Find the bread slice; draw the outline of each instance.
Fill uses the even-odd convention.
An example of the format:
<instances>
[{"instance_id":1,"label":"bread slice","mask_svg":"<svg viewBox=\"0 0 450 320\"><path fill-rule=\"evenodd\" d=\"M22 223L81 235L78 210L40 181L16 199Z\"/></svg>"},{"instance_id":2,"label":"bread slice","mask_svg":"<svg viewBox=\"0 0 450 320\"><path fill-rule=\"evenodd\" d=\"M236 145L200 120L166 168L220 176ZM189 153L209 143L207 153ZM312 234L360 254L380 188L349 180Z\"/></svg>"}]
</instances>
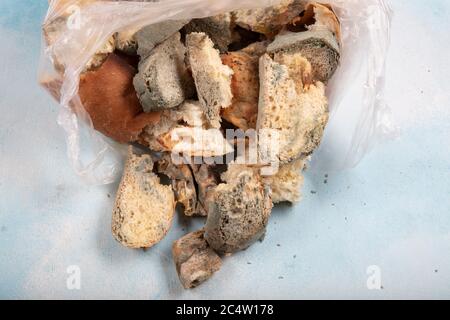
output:
<instances>
[{"instance_id":1,"label":"bread slice","mask_svg":"<svg viewBox=\"0 0 450 320\"><path fill-rule=\"evenodd\" d=\"M258 74L259 66L259 57L250 55L244 52L238 51L222 55L222 60L224 64L230 67L233 71L233 75L231 85L233 97L232 104L229 108L223 109L222 118L226 120L242 130L255 129L258 111L259 89L259 78Z\"/></svg>"},{"instance_id":2,"label":"bread slice","mask_svg":"<svg viewBox=\"0 0 450 320\"><path fill-rule=\"evenodd\" d=\"M193 19L190 23L185 26L185 30L186 34L194 32L203 32L208 35L215 45L215 47L223 53L228 51L228 46L232 43L234 39L233 28L234 24L232 21L232 17L230 13L224 13L216 16L199 19Z\"/></svg>"},{"instance_id":3,"label":"bread slice","mask_svg":"<svg viewBox=\"0 0 450 320\"><path fill-rule=\"evenodd\" d=\"M141 59L145 59L152 51L155 47L163 42L168 39L183 28L191 20L178 20L172 21L170 20L150 25L143 28L137 32L134 36L136 42L138 46L137 52L141 58Z\"/></svg>"},{"instance_id":4,"label":"bread slice","mask_svg":"<svg viewBox=\"0 0 450 320\"><path fill-rule=\"evenodd\" d=\"M175 144L172 138L172 133L175 128L190 127L202 127L205 121L200 104L196 101L187 101L177 108L162 111L159 122L146 127L141 134L139 141L154 151L161 152L171 152Z\"/></svg>"},{"instance_id":5,"label":"bread slice","mask_svg":"<svg viewBox=\"0 0 450 320\"><path fill-rule=\"evenodd\" d=\"M222 179L226 182L216 187L213 194L214 198L209 207L207 221L205 227L205 238L211 247L217 252L223 254L233 253L245 249L264 236L268 222L272 207L272 202L270 194L270 188L264 184L256 169L250 168L243 165L231 164L227 172L223 174Z\"/></svg>"},{"instance_id":6,"label":"bread slice","mask_svg":"<svg viewBox=\"0 0 450 320\"><path fill-rule=\"evenodd\" d=\"M198 206L196 186L192 171L188 164L174 164L170 153L164 153L161 158L156 162L157 170L158 172L163 174L170 178L172 182L172 187L175 193L177 202L183 205L184 209L184 214L187 216L192 216L196 215Z\"/></svg>"},{"instance_id":7,"label":"bread slice","mask_svg":"<svg viewBox=\"0 0 450 320\"><path fill-rule=\"evenodd\" d=\"M196 86L199 99L209 124L213 128L220 128L221 119L220 114L221 109L229 107L232 103L231 80L233 72L229 67L223 65L218 50L214 49L214 45L210 38L204 33L198 33L194 32L186 35L186 45L188 49L189 62L191 67Z\"/></svg>"},{"instance_id":8,"label":"bread slice","mask_svg":"<svg viewBox=\"0 0 450 320\"><path fill-rule=\"evenodd\" d=\"M277 5L261 9L241 10L235 11L234 13L236 24L243 28L269 36L267 37L272 37L278 33L287 23L299 15L305 8L307 1L303 0L283 0Z\"/></svg>"},{"instance_id":9,"label":"bread slice","mask_svg":"<svg viewBox=\"0 0 450 320\"><path fill-rule=\"evenodd\" d=\"M325 126L328 120L328 104L325 94L325 86L320 82L303 87L302 79L307 78L309 67L303 67L302 73L298 70L302 65L307 66L308 62L299 54L294 53L295 57L285 58L277 57L282 61L293 63L290 67L276 62L267 54L260 58L260 96L257 127L258 131L265 130L278 132L279 143L275 145L279 148L276 150L278 161L283 165L297 159L302 159L310 155L320 143ZM271 149L273 145L265 145L273 142L263 139L259 141L261 150Z\"/></svg>"},{"instance_id":10,"label":"bread slice","mask_svg":"<svg viewBox=\"0 0 450 320\"><path fill-rule=\"evenodd\" d=\"M298 53L290 53L278 52L273 55L273 60L277 63L286 66L288 70L289 76L295 83L295 88L297 93L301 93L305 91L310 85L314 83L312 76L313 70L310 62L304 57Z\"/></svg>"},{"instance_id":11,"label":"bread slice","mask_svg":"<svg viewBox=\"0 0 450 320\"><path fill-rule=\"evenodd\" d=\"M283 202L287 202L294 203L300 201L301 195L301 189L303 185L304 181L303 177L302 172L305 166L305 160L299 159L290 163L280 166L279 171L275 175L271 176L264 177L264 182L271 186L272 194L272 200L274 204Z\"/></svg>"},{"instance_id":12,"label":"bread slice","mask_svg":"<svg viewBox=\"0 0 450 320\"><path fill-rule=\"evenodd\" d=\"M204 231L202 230L196 232L190 233L174 242L172 249L173 257L180 280L184 288L193 288L201 284L208 279L221 268L222 262L220 258L209 246L204 237Z\"/></svg>"},{"instance_id":13,"label":"bread slice","mask_svg":"<svg viewBox=\"0 0 450 320\"><path fill-rule=\"evenodd\" d=\"M139 72L134 78L133 83L143 108L145 112L157 111L165 109L170 109L178 106L184 101L194 96L195 90L193 80L187 69L184 61L186 52L186 49L180 40L181 36L178 32L156 47L146 59L142 60L139 65Z\"/></svg>"},{"instance_id":14,"label":"bread slice","mask_svg":"<svg viewBox=\"0 0 450 320\"><path fill-rule=\"evenodd\" d=\"M280 52L299 53L311 63L313 72L312 77L314 81L320 81L324 83L328 82L335 72L339 64L340 56L340 47L336 37L331 31L324 27L319 27L312 30L301 32L286 32L277 36L273 42L267 47L267 52L272 53Z\"/></svg>"},{"instance_id":15,"label":"bread slice","mask_svg":"<svg viewBox=\"0 0 450 320\"><path fill-rule=\"evenodd\" d=\"M135 68L130 65L125 59L115 54L111 54L103 64L98 69L84 73L80 78L79 89L78 93L83 106L89 115L96 130L117 141L123 143L136 141L144 128L148 125L157 123L160 119L160 113L144 113L135 92L133 85L133 78L136 73Z\"/></svg>"},{"instance_id":16,"label":"bread slice","mask_svg":"<svg viewBox=\"0 0 450 320\"><path fill-rule=\"evenodd\" d=\"M162 240L170 229L174 215L175 209L175 201L173 192L170 186L165 186L161 184L158 176L153 173L153 162L150 155L144 155L140 156L134 153L130 146L129 153L124 172L118 191L112 217L112 232L115 239L126 247L133 248L149 248Z\"/></svg>"},{"instance_id":17,"label":"bread slice","mask_svg":"<svg viewBox=\"0 0 450 320\"><path fill-rule=\"evenodd\" d=\"M152 150L160 152L171 152L188 158L193 156L204 157L209 157L222 156L233 151L233 148L219 129L207 129L208 123L203 113L203 110L198 101L187 101L177 108L163 111L159 122L154 125L147 126L140 136L140 143L144 145L149 146Z\"/></svg>"},{"instance_id":18,"label":"bread slice","mask_svg":"<svg viewBox=\"0 0 450 320\"><path fill-rule=\"evenodd\" d=\"M339 21L331 6L314 2L310 2L306 7L305 11L285 26L283 31L278 35L273 43L268 47L267 51L271 53L282 51L297 52L301 53L312 64L313 72L312 77L314 81L328 82L335 72L339 64L340 56L340 52L341 30Z\"/></svg>"}]
</instances>

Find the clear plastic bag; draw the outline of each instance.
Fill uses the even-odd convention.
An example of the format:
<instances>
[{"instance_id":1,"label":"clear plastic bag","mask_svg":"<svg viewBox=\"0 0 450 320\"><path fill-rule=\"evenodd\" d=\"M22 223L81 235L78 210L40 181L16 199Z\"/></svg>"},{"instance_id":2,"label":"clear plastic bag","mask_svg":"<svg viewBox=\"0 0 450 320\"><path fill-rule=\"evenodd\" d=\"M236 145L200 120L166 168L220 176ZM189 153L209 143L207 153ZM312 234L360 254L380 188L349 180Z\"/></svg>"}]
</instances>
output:
<instances>
[{"instance_id":1,"label":"clear plastic bag","mask_svg":"<svg viewBox=\"0 0 450 320\"><path fill-rule=\"evenodd\" d=\"M107 184L113 182L120 175L124 146L114 142L94 130L88 115L85 111L77 94L80 75L91 58L116 31L132 27L137 28L167 20L176 20L207 17L234 10L258 8L274 5L280 2L275 0L164 0L155 2L75 0L51 0L44 25L48 25L63 15L70 13L70 18L63 33L49 46L43 44L41 64L39 75L40 81L59 101L62 107L57 121L66 131L69 158L77 174L92 184ZM394 135L397 130L390 121L389 109L383 100L385 61L390 39L390 24L391 12L384 0L323 0L317 2L331 4L341 22L342 34L342 45L341 64L328 87L331 115L322 144L313 157L310 168L329 171L355 166L376 143ZM58 62L64 66L64 75L55 70L54 56L60 57Z\"/></svg>"}]
</instances>

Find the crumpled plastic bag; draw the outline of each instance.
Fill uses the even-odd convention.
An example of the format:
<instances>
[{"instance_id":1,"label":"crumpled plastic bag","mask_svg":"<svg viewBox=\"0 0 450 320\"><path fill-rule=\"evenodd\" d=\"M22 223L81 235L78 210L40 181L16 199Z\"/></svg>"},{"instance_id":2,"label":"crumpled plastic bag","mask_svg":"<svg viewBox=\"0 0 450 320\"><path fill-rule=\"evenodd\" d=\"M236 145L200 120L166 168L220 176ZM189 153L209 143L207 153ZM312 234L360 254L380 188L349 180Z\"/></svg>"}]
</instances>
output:
<instances>
[{"instance_id":1,"label":"crumpled plastic bag","mask_svg":"<svg viewBox=\"0 0 450 320\"><path fill-rule=\"evenodd\" d=\"M50 46L43 42L39 81L59 101L61 108L57 121L65 129L69 158L76 173L91 184L106 184L114 182L121 174L123 156L125 148L94 130L89 116L85 111L77 94L80 75L91 58L115 32L132 27L137 28L164 21L207 17L234 10L258 8L274 5L280 2L275 0L162 0L157 2L81 0L50 0L49 9L43 25L48 25L63 15L70 15L63 32ZM329 84L327 91L330 102L330 119L321 145L312 158L310 168L327 172L354 167L378 142L394 137L398 129L391 123L390 110L383 98L384 86L385 62L390 40L390 24L392 12L384 0L323 0L318 2L331 5L341 22L342 34L341 64ZM55 64L63 64L64 74L56 72Z\"/></svg>"}]
</instances>

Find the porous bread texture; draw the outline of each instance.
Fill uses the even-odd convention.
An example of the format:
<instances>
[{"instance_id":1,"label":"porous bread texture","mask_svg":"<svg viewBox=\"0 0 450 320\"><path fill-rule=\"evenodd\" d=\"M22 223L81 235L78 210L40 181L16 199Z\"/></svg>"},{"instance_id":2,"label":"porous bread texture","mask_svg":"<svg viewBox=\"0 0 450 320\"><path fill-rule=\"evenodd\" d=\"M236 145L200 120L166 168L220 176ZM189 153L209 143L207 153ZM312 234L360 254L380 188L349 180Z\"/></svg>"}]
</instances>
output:
<instances>
[{"instance_id":1,"label":"porous bread texture","mask_svg":"<svg viewBox=\"0 0 450 320\"><path fill-rule=\"evenodd\" d=\"M274 204L283 202L287 202L294 203L300 201L301 197L301 189L303 185L304 181L303 177L302 172L305 166L305 160L299 159L293 161L290 163L280 166L278 171L275 175L264 177L264 181L271 187L272 195L272 200Z\"/></svg>"},{"instance_id":2,"label":"porous bread texture","mask_svg":"<svg viewBox=\"0 0 450 320\"><path fill-rule=\"evenodd\" d=\"M224 52L228 51L228 47L233 41L235 37L233 31L234 24L230 13L218 14L220 15L199 19L193 19L190 23L185 26L185 30L186 34L194 32L203 32L208 35L215 45L216 48L220 50L220 52Z\"/></svg>"},{"instance_id":3,"label":"porous bread texture","mask_svg":"<svg viewBox=\"0 0 450 320\"><path fill-rule=\"evenodd\" d=\"M248 248L250 245L264 237L272 207L272 203L270 191L270 187L264 184L258 172L258 170L241 165L230 165L227 172L223 174L222 178L225 183L219 184L214 190L213 196L214 200L210 202L207 221L205 227L205 238L210 246L217 252L221 254L227 254L236 252Z\"/></svg>"},{"instance_id":4,"label":"porous bread texture","mask_svg":"<svg viewBox=\"0 0 450 320\"><path fill-rule=\"evenodd\" d=\"M309 61L304 57L300 54L287 54L283 52L275 53L273 59L276 63L281 64L287 67L289 74L289 76L295 83L296 92L299 93L303 92L314 82L312 78L312 67Z\"/></svg>"},{"instance_id":5,"label":"porous bread texture","mask_svg":"<svg viewBox=\"0 0 450 320\"><path fill-rule=\"evenodd\" d=\"M326 84L333 75L339 65L340 55L340 50L338 42L332 32L325 28L317 28L313 30L298 33L292 32L286 32L277 36L274 41L268 46L267 51L269 53L283 52L292 53L299 53L311 63L313 72L312 78L316 81L320 81Z\"/></svg>"},{"instance_id":6,"label":"porous bread texture","mask_svg":"<svg viewBox=\"0 0 450 320\"><path fill-rule=\"evenodd\" d=\"M170 20L147 26L139 30L134 36L136 42L138 47L137 52L142 59L146 58L152 51L155 47L163 42L172 36L183 28L191 20Z\"/></svg>"},{"instance_id":7,"label":"porous bread texture","mask_svg":"<svg viewBox=\"0 0 450 320\"><path fill-rule=\"evenodd\" d=\"M157 111L165 109L170 109L178 106L186 100L196 95L193 80L185 64L186 47L180 41L182 35L178 32L156 47L145 60L143 58L139 64L139 72L134 78L134 86L143 108L145 112Z\"/></svg>"},{"instance_id":8,"label":"porous bread texture","mask_svg":"<svg viewBox=\"0 0 450 320\"><path fill-rule=\"evenodd\" d=\"M112 218L112 232L115 239L123 245L130 248L149 248L162 240L170 229L175 211L175 201L173 192L170 186L165 186L161 184L158 176L153 173L153 162L150 155L136 155L130 146L128 158L120 185L118 190Z\"/></svg>"},{"instance_id":9,"label":"porous bread texture","mask_svg":"<svg viewBox=\"0 0 450 320\"><path fill-rule=\"evenodd\" d=\"M222 110L222 118L242 130L255 129L256 125L258 111L259 91L259 58L266 53L266 49L270 42L268 41L261 41L253 43L246 47L238 51L230 52L221 56L222 62L233 70L233 75L231 85L233 97L231 106Z\"/></svg>"},{"instance_id":10,"label":"porous bread texture","mask_svg":"<svg viewBox=\"0 0 450 320\"><path fill-rule=\"evenodd\" d=\"M303 15L297 17L289 24L285 28L282 32L276 36L274 41L268 46L267 51L273 53L281 51L288 52L297 52L302 54L311 63L313 70L313 79L324 83L328 82L335 72L339 64L340 56L340 36L341 38L340 24L336 16L330 7L317 3L309 3ZM291 32L296 28L306 28L306 32L300 29L301 32Z\"/></svg>"},{"instance_id":11,"label":"porous bread texture","mask_svg":"<svg viewBox=\"0 0 450 320\"><path fill-rule=\"evenodd\" d=\"M197 197L196 185L191 168L188 164L175 164L172 159L171 154L165 152L156 164L158 172L163 174L170 178L172 182L172 187L175 193L177 202L182 204L184 208L183 213L187 216L193 216L197 214L197 208L198 204Z\"/></svg>"},{"instance_id":12,"label":"porous bread texture","mask_svg":"<svg viewBox=\"0 0 450 320\"><path fill-rule=\"evenodd\" d=\"M173 243L172 249L172 253L179 278L184 288L186 289L195 287L207 280L216 272L221 268L222 262L220 258L210 247L204 238L204 231L200 230L186 235Z\"/></svg>"},{"instance_id":13,"label":"porous bread texture","mask_svg":"<svg viewBox=\"0 0 450 320\"><path fill-rule=\"evenodd\" d=\"M233 12L235 18L236 24L243 28L266 35L266 36L271 37L277 34L283 27L287 23L299 15L305 8L307 1L303 0L283 0L277 5L261 9L239 10Z\"/></svg>"},{"instance_id":14,"label":"porous bread texture","mask_svg":"<svg viewBox=\"0 0 450 320\"><path fill-rule=\"evenodd\" d=\"M328 102L325 95L325 86L320 82L302 87L302 79L307 78L309 68L305 66L302 72L298 70L301 65L308 66L307 61L296 52L296 57L286 57L278 56L279 61L302 61L302 64L284 65L275 61L267 54L260 58L260 95L257 127L258 131L266 129L277 131L279 139L277 156L280 163L285 164L297 159L303 159L310 155L320 143L325 126L328 120ZM260 149L264 150L272 147L263 145L268 142L263 139L260 143Z\"/></svg>"},{"instance_id":15,"label":"porous bread texture","mask_svg":"<svg viewBox=\"0 0 450 320\"><path fill-rule=\"evenodd\" d=\"M195 82L199 99L209 124L213 128L220 128L221 119L220 114L221 109L229 107L232 103L231 80L233 73L232 69L222 64L221 58L218 50L214 49L214 45L210 38L204 33L193 32L186 36L186 44L188 51L189 62Z\"/></svg>"},{"instance_id":16,"label":"porous bread texture","mask_svg":"<svg viewBox=\"0 0 450 320\"><path fill-rule=\"evenodd\" d=\"M147 125L154 124L160 121L160 113L144 113L134 90L133 83L133 78L136 73L135 68L128 64L125 59L115 54L111 54L103 64L98 69L81 74L78 92L82 105L91 118L94 128L105 135L121 143L132 142L136 141L143 130Z\"/></svg>"},{"instance_id":17,"label":"porous bread texture","mask_svg":"<svg viewBox=\"0 0 450 320\"><path fill-rule=\"evenodd\" d=\"M226 120L242 130L255 129L258 111L259 89L259 78L258 74L259 66L259 60L258 56L253 56L241 51L221 55L223 64L229 66L233 71L233 75L231 83L231 88L233 97L231 106L223 110L222 114L222 118Z\"/></svg>"},{"instance_id":18,"label":"porous bread texture","mask_svg":"<svg viewBox=\"0 0 450 320\"><path fill-rule=\"evenodd\" d=\"M202 157L212 157L225 155L233 151L233 148L225 138L222 132L217 129L207 129L208 124L204 115L203 110L198 101L185 101L180 107L173 109L163 111L159 122L146 127L140 137L140 143L149 147L154 151L163 152L170 152L187 157L197 156Z\"/></svg>"}]
</instances>

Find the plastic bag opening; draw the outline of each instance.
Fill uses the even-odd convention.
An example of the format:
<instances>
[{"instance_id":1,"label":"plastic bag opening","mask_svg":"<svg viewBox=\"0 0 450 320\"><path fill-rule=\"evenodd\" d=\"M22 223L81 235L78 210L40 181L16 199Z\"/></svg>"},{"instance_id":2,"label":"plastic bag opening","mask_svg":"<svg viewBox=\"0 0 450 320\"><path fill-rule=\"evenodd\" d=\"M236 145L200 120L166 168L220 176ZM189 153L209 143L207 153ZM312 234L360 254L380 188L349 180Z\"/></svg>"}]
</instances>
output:
<instances>
[{"instance_id":1,"label":"plastic bag opening","mask_svg":"<svg viewBox=\"0 0 450 320\"><path fill-rule=\"evenodd\" d=\"M276 0L231 0L227 1L211 0L170 0L155 2L75 0L51 0L44 25L48 25L64 15L71 15L64 33L50 46L43 44L39 77L41 83L59 102L62 107L57 121L65 130L69 159L76 173L90 184L108 184L114 182L120 175L125 147L95 131L89 117L85 111L78 96L79 79L84 67L92 57L115 32L132 27L137 29L147 25L168 20L177 20L207 17L239 9L261 8L281 3ZM384 100L384 85L385 63L390 40L390 26L392 11L384 0L324 0L318 2L331 5L341 22L342 36L341 64L328 86L327 93L330 103L330 119L321 145L312 157L310 168L314 170L331 171L354 167L378 143L396 136L398 130L392 122L389 108ZM59 63L64 64L64 73L60 74L54 68ZM53 56L64 57L63 61L54 61Z\"/></svg>"}]
</instances>

